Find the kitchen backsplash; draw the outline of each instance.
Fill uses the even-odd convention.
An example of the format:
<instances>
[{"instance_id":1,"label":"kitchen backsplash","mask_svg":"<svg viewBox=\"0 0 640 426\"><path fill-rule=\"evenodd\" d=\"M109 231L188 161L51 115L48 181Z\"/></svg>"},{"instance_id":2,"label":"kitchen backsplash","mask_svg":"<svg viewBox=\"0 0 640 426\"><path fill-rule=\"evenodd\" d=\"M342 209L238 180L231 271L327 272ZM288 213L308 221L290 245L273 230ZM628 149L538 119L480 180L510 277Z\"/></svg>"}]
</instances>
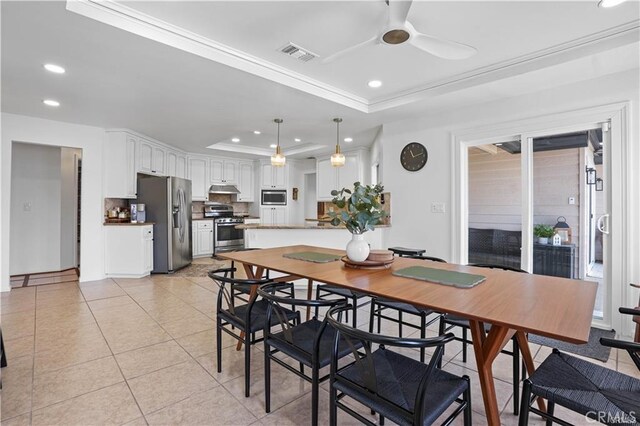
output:
<instances>
[{"instance_id":1,"label":"kitchen backsplash","mask_svg":"<svg viewBox=\"0 0 640 426\"><path fill-rule=\"evenodd\" d=\"M222 194L209 194L209 201L232 205L233 207L233 211L235 215L249 215L249 203L245 202L238 202L232 201L232 195ZM192 204L192 219L198 219L203 218L203 212L204 202L198 201L193 201Z\"/></svg>"},{"instance_id":2,"label":"kitchen backsplash","mask_svg":"<svg viewBox=\"0 0 640 426\"><path fill-rule=\"evenodd\" d=\"M337 208L333 203L329 202L318 202L317 217L318 220L325 220L330 219L328 213L331 211L340 211L341 209ZM383 208L387 215L387 216L383 222L383 224L387 225L391 224L391 217L390 213L391 209L391 194L387 192L382 194L383 198Z\"/></svg>"}]
</instances>

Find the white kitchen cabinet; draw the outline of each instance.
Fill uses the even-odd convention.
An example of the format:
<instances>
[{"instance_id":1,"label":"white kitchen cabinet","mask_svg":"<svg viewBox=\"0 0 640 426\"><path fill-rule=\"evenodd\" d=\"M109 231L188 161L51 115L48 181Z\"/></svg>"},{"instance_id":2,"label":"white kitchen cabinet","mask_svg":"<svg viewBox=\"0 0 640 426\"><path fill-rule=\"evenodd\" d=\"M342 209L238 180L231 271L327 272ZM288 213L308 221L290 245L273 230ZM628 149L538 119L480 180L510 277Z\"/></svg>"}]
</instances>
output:
<instances>
[{"instance_id":1,"label":"white kitchen cabinet","mask_svg":"<svg viewBox=\"0 0 640 426\"><path fill-rule=\"evenodd\" d=\"M345 153L345 165L338 168L332 166L329 158L325 158L317 160L316 188L318 201L331 201L333 198L330 191L345 188L352 189L355 182L359 182L364 183L362 158L359 153Z\"/></svg>"},{"instance_id":2,"label":"white kitchen cabinet","mask_svg":"<svg viewBox=\"0 0 640 426\"><path fill-rule=\"evenodd\" d=\"M104 226L105 242L105 274L109 277L117 277L138 278L149 275L153 267L153 225L110 225Z\"/></svg>"},{"instance_id":3,"label":"white kitchen cabinet","mask_svg":"<svg viewBox=\"0 0 640 426\"><path fill-rule=\"evenodd\" d=\"M261 224L266 225L283 225L287 224L287 207L282 206L280 207L260 207L260 214Z\"/></svg>"},{"instance_id":4,"label":"white kitchen cabinet","mask_svg":"<svg viewBox=\"0 0 640 426\"><path fill-rule=\"evenodd\" d=\"M214 244L213 239L214 225L213 220L199 220L193 222L193 230L192 234L193 238L192 246L193 250L193 257L211 256L213 253Z\"/></svg>"},{"instance_id":5,"label":"white kitchen cabinet","mask_svg":"<svg viewBox=\"0 0 640 426\"><path fill-rule=\"evenodd\" d=\"M186 155L183 154L176 151L167 151L166 158L166 176L172 176L182 178L186 178Z\"/></svg>"},{"instance_id":6,"label":"white kitchen cabinet","mask_svg":"<svg viewBox=\"0 0 640 426\"><path fill-rule=\"evenodd\" d=\"M254 202L255 195L254 184L254 168L253 163L249 162L240 162L238 166L238 179L237 186L240 192L237 196L236 200L239 202Z\"/></svg>"},{"instance_id":7,"label":"white kitchen cabinet","mask_svg":"<svg viewBox=\"0 0 640 426\"><path fill-rule=\"evenodd\" d=\"M209 171L209 158L204 156L189 156L187 161L188 165L187 170L187 179L192 180L192 201L208 201L208 192L210 184L208 173Z\"/></svg>"},{"instance_id":8,"label":"white kitchen cabinet","mask_svg":"<svg viewBox=\"0 0 640 426\"><path fill-rule=\"evenodd\" d=\"M283 167L275 167L270 164L270 162L263 162L261 165L261 188L266 189L287 189L288 179L288 173L289 168L288 164Z\"/></svg>"},{"instance_id":9,"label":"white kitchen cabinet","mask_svg":"<svg viewBox=\"0 0 640 426\"><path fill-rule=\"evenodd\" d=\"M105 172L104 177L104 194L106 198L126 198L131 199L136 198L136 145L137 141L136 137L125 132L117 131L113 132L107 132L108 141L103 152L103 163Z\"/></svg>"},{"instance_id":10,"label":"white kitchen cabinet","mask_svg":"<svg viewBox=\"0 0 640 426\"><path fill-rule=\"evenodd\" d=\"M186 155L181 153L177 154L175 176L181 178L186 178L187 162Z\"/></svg>"},{"instance_id":11,"label":"white kitchen cabinet","mask_svg":"<svg viewBox=\"0 0 640 426\"><path fill-rule=\"evenodd\" d=\"M212 184L236 184L238 181L238 161L213 158L210 161L210 179Z\"/></svg>"},{"instance_id":12,"label":"white kitchen cabinet","mask_svg":"<svg viewBox=\"0 0 640 426\"><path fill-rule=\"evenodd\" d=\"M165 147L144 139L140 138L138 140L138 160L137 171L140 173L159 175L166 175L166 155L167 151Z\"/></svg>"}]
</instances>

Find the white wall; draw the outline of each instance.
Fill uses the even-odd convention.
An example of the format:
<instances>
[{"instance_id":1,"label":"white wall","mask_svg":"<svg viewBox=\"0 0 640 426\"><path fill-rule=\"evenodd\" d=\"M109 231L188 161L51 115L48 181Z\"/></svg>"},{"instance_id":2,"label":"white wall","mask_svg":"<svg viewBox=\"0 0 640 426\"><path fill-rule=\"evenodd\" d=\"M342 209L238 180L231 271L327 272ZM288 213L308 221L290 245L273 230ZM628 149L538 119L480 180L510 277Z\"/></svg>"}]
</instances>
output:
<instances>
[{"instance_id":1,"label":"white wall","mask_svg":"<svg viewBox=\"0 0 640 426\"><path fill-rule=\"evenodd\" d=\"M316 171L316 161L312 159L305 159L303 160L295 160L290 162L290 168L288 192L288 206L289 210L287 222L294 224L304 224L305 212L306 201L309 196L314 194L307 194L305 190L305 173L314 172ZM293 188L298 188L298 199L296 202L292 198Z\"/></svg>"},{"instance_id":2,"label":"white wall","mask_svg":"<svg viewBox=\"0 0 640 426\"><path fill-rule=\"evenodd\" d=\"M60 270L61 202L61 148L31 144L15 143L12 150L11 194L10 265L10 274L15 275Z\"/></svg>"},{"instance_id":3,"label":"white wall","mask_svg":"<svg viewBox=\"0 0 640 426\"><path fill-rule=\"evenodd\" d=\"M102 159L102 150L105 139L104 129L10 114L2 113L1 145L0 150L0 227L0 267L1 291L10 290L9 280L10 270L10 245L11 173L12 141L54 146L62 146L83 149L83 176L81 213L81 282L104 278L104 256L102 223L103 215L102 181L103 177Z\"/></svg>"},{"instance_id":4,"label":"white wall","mask_svg":"<svg viewBox=\"0 0 640 426\"><path fill-rule=\"evenodd\" d=\"M76 221L77 213L77 194L76 171L76 158L81 159L82 153L80 149L61 148L61 188L60 221L61 230L60 239L60 270L78 266L76 263L77 239Z\"/></svg>"},{"instance_id":5,"label":"white wall","mask_svg":"<svg viewBox=\"0 0 640 426\"><path fill-rule=\"evenodd\" d=\"M638 141L640 120L638 114L640 85L637 68L629 71L526 95L432 114L426 114L418 119L407 120L384 124L383 147L384 186L392 193L394 200L392 208L393 223L387 246L395 245L426 248L428 254L450 260L453 244L451 240L453 219L451 212L454 190L452 182L452 134L478 127L486 127L493 124L497 127L507 122L625 101L630 101L627 133L631 141L627 160L631 167L626 181L630 187L626 201L629 219L625 249L626 277L631 281L640 282L640 228L637 219L640 215L640 147ZM414 140L424 144L429 152L429 162L420 172L407 172L401 166L398 159L403 145ZM624 286L625 300L630 304L637 302L637 294L633 294L626 283L613 283ZM446 214L430 213L431 202L446 202Z\"/></svg>"}]
</instances>

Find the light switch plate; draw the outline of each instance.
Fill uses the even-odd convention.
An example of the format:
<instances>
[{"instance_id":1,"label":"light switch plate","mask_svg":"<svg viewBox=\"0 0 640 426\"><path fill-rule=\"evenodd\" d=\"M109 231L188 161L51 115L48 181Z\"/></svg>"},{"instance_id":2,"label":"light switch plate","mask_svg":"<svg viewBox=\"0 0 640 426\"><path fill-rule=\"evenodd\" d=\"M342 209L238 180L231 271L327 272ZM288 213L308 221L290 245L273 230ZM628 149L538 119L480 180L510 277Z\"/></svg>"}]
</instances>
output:
<instances>
[{"instance_id":1,"label":"light switch plate","mask_svg":"<svg viewBox=\"0 0 640 426\"><path fill-rule=\"evenodd\" d=\"M23 205L23 210L26 211L31 211L32 203L30 202L25 202Z\"/></svg>"},{"instance_id":2,"label":"light switch plate","mask_svg":"<svg viewBox=\"0 0 640 426\"><path fill-rule=\"evenodd\" d=\"M439 202L433 202L431 205L431 212L434 213L445 213L445 203Z\"/></svg>"}]
</instances>

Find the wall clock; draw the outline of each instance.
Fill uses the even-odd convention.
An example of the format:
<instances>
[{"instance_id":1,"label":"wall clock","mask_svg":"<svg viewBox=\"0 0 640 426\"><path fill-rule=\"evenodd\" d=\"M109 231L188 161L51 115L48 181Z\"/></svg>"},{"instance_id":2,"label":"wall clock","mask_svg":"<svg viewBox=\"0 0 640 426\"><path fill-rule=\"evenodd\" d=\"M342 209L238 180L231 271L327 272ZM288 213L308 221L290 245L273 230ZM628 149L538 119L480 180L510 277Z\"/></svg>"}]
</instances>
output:
<instances>
[{"instance_id":1,"label":"wall clock","mask_svg":"<svg viewBox=\"0 0 640 426\"><path fill-rule=\"evenodd\" d=\"M401 153L400 161L402 166L408 171L417 171L423 168L427 162L428 158L428 153L426 148L422 144L415 142L411 142L404 147Z\"/></svg>"}]
</instances>

